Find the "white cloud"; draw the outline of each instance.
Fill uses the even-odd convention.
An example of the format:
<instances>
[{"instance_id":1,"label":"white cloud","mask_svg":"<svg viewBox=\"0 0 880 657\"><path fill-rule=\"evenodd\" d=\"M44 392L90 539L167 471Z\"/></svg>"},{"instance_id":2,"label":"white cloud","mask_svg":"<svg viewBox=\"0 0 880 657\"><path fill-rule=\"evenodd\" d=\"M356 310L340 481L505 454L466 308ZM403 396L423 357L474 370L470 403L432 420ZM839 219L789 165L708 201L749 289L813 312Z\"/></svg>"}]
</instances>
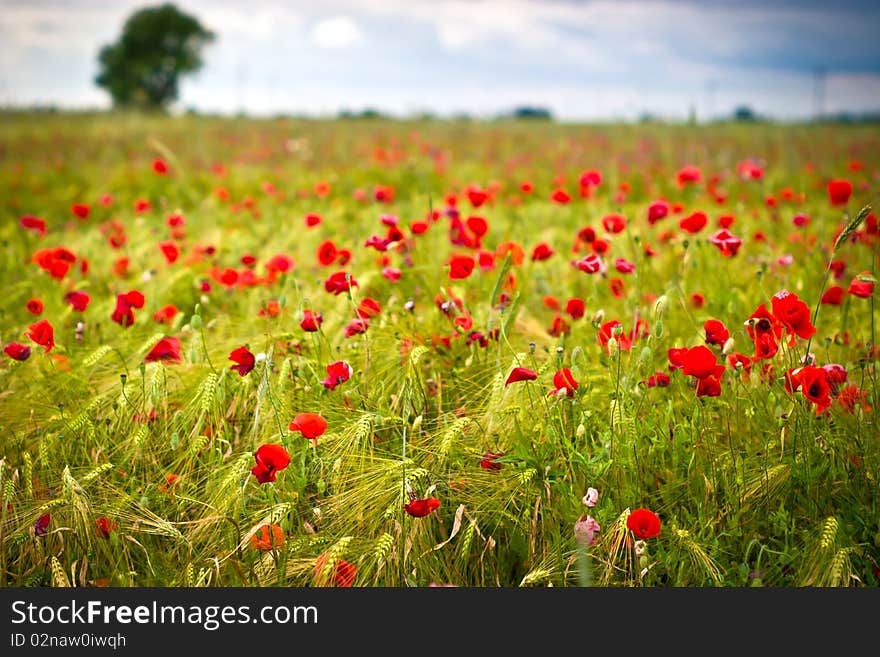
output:
<instances>
[{"instance_id":1,"label":"white cloud","mask_svg":"<svg viewBox=\"0 0 880 657\"><path fill-rule=\"evenodd\" d=\"M311 32L312 43L321 48L336 49L347 48L358 45L364 41L363 33L356 22L350 16L336 16L316 23Z\"/></svg>"}]
</instances>

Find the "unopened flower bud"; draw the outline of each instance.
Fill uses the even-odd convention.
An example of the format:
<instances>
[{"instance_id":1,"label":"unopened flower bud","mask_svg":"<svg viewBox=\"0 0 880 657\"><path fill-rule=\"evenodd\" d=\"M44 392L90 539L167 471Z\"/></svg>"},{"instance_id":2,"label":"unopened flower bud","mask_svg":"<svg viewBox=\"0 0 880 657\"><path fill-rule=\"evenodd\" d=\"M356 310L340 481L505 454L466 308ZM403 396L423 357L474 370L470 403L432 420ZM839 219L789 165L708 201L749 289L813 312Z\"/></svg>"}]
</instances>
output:
<instances>
[{"instance_id":1,"label":"unopened flower bud","mask_svg":"<svg viewBox=\"0 0 880 657\"><path fill-rule=\"evenodd\" d=\"M729 355L734 349L735 345L735 341L733 337L729 337L725 342L722 348L722 353L725 355Z\"/></svg>"},{"instance_id":2,"label":"unopened flower bud","mask_svg":"<svg viewBox=\"0 0 880 657\"><path fill-rule=\"evenodd\" d=\"M607 351L609 356L616 356L619 350L618 347L618 341L613 337L608 340L607 345Z\"/></svg>"},{"instance_id":3,"label":"unopened flower bud","mask_svg":"<svg viewBox=\"0 0 880 657\"><path fill-rule=\"evenodd\" d=\"M653 313L655 320L660 318L665 312L667 308L668 304L668 297L665 295L660 295L655 301L653 307Z\"/></svg>"}]
</instances>

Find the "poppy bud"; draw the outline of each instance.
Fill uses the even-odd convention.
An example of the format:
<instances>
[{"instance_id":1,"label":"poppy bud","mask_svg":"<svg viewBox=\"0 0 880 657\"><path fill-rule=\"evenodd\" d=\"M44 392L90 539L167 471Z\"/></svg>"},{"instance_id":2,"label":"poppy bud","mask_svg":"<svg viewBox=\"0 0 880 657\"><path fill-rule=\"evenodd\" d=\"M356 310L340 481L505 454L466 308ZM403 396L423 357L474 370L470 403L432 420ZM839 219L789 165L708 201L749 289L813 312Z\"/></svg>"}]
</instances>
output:
<instances>
[{"instance_id":1,"label":"poppy bud","mask_svg":"<svg viewBox=\"0 0 880 657\"><path fill-rule=\"evenodd\" d=\"M203 324L201 316L197 314L192 316L190 323L191 327L195 330L201 330Z\"/></svg>"},{"instance_id":2,"label":"poppy bud","mask_svg":"<svg viewBox=\"0 0 880 657\"><path fill-rule=\"evenodd\" d=\"M605 312L603 309L599 309L594 314L591 321L595 328L599 328L599 326L603 323L605 316Z\"/></svg>"},{"instance_id":3,"label":"poppy bud","mask_svg":"<svg viewBox=\"0 0 880 657\"><path fill-rule=\"evenodd\" d=\"M582 438L585 434L586 430L584 425L585 424L581 423L577 426L576 431L576 437L578 438Z\"/></svg>"},{"instance_id":4,"label":"poppy bud","mask_svg":"<svg viewBox=\"0 0 880 657\"><path fill-rule=\"evenodd\" d=\"M725 342L722 348L722 353L725 355L729 355L733 351L735 344L734 338L730 336Z\"/></svg>"},{"instance_id":5,"label":"poppy bud","mask_svg":"<svg viewBox=\"0 0 880 657\"><path fill-rule=\"evenodd\" d=\"M608 341L606 345L608 354L611 358L617 355L619 350L618 347L619 347L618 342L616 338L612 337Z\"/></svg>"},{"instance_id":6,"label":"poppy bud","mask_svg":"<svg viewBox=\"0 0 880 657\"><path fill-rule=\"evenodd\" d=\"M665 294L658 297L654 303L653 309L653 313L655 320L659 320L665 312L667 308L668 304L668 299Z\"/></svg>"}]
</instances>

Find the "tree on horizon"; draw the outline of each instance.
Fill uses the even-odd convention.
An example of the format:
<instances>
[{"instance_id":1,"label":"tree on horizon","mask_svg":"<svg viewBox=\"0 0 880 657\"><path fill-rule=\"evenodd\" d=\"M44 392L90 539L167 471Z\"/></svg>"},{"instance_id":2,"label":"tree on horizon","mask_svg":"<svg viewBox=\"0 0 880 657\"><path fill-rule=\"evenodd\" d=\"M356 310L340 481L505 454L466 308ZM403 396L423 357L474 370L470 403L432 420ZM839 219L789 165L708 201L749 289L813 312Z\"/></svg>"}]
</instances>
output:
<instances>
[{"instance_id":1,"label":"tree on horizon","mask_svg":"<svg viewBox=\"0 0 880 657\"><path fill-rule=\"evenodd\" d=\"M134 107L163 110L179 96L179 77L199 71L203 65L202 52L205 46L214 41L215 34L204 27L195 17L181 11L172 3L140 9L127 19L118 40L101 48L98 57L100 71L94 82L109 93L115 107Z\"/></svg>"}]
</instances>

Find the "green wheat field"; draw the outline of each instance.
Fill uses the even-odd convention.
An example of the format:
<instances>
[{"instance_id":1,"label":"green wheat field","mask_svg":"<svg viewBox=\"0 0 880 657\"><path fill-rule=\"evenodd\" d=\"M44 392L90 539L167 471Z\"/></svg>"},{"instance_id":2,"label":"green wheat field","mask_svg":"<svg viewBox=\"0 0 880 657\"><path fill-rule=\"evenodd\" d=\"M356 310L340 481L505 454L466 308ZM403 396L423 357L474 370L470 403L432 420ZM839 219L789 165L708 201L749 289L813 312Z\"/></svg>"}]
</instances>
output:
<instances>
[{"instance_id":1,"label":"green wheat field","mask_svg":"<svg viewBox=\"0 0 880 657\"><path fill-rule=\"evenodd\" d=\"M532 122L253 119L8 113L0 118L0 332L0 585L21 587L456 586L483 587L876 587L880 581L880 457L874 276L878 262L877 191L880 186L880 134L873 125L578 125Z\"/></svg>"}]
</instances>

